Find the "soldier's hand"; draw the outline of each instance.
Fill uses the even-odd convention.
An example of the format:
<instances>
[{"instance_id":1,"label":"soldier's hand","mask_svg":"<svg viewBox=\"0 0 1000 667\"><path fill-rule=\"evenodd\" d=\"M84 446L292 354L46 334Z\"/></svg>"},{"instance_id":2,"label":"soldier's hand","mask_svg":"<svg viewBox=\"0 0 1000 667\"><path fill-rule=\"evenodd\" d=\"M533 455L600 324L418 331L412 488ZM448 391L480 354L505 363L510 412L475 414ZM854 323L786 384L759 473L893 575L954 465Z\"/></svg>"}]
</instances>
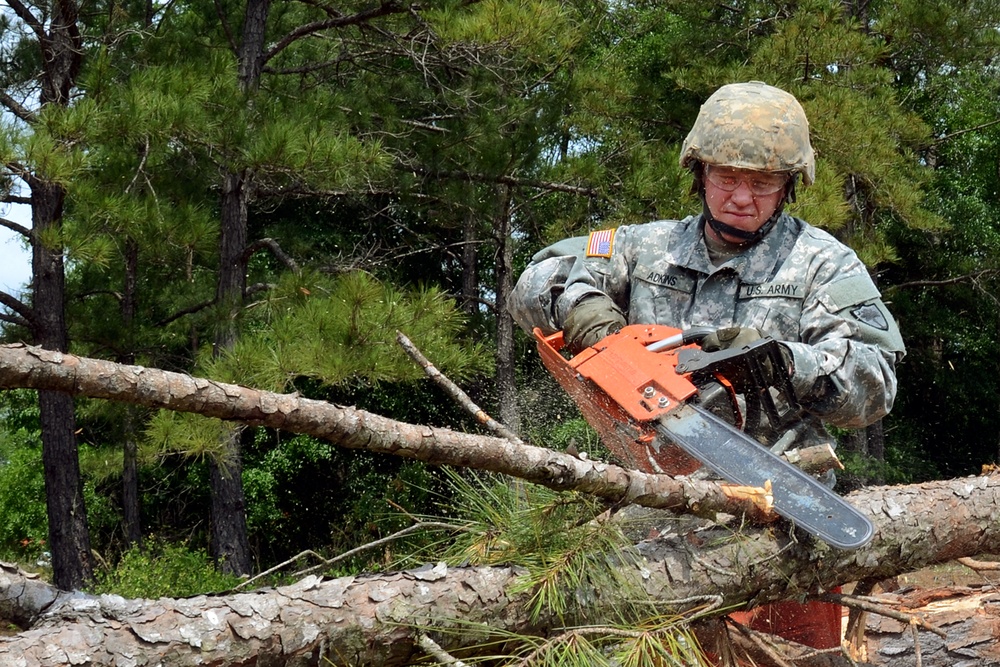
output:
<instances>
[{"instance_id":1,"label":"soldier's hand","mask_svg":"<svg viewBox=\"0 0 1000 667\"><path fill-rule=\"evenodd\" d=\"M586 297L571 308L563 324L563 332L564 340L570 351L575 354L595 344L605 337L618 331L627 323L624 315L611 298L605 295L595 295Z\"/></svg>"},{"instance_id":2,"label":"soldier's hand","mask_svg":"<svg viewBox=\"0 0 1000 667\"><path fill-rule=\"evenodd\" d=\"M702 349L707 352L715 352L732 348L739 349L762 338L761 332L757 328L737 327L728 327L719 329L705 337L701 342Z\"/></svg>"}]
</instances>

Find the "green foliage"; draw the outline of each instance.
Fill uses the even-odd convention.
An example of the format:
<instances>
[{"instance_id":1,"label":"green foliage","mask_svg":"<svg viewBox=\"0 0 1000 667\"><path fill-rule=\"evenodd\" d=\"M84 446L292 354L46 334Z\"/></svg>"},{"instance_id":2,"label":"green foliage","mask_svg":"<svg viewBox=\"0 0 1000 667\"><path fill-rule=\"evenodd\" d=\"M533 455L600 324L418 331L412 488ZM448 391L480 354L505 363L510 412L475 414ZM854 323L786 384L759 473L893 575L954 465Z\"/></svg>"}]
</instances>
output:
<instances>
[{"instance_id":1,"label":"green foliage","mask_svg":"<svg viewBox=\"0 0 1000 667\"><path fill-rule=\"evenodd\" d=\"M41 440L36 392L26 390L9 390L4 392L4 402L0 412L0 553L7 559L25 563L27 567L34 568L36 563L48 560L43 555L48 549L48 519L46 509L46 493L42 461ZM116 475L120 470L120 463L110 460L101 449L83 446L80 450L81 470L84 480L84 500L88 509L88 523L93 530L106 530L118 524L119 517L109 498L100 492L99 485L110 475Z\"/></svg>"},{"instance_id":2,"label":"green foliage","mask_svg":"<svg viewBox=\"0 0 1000 667\"><path fill-rule=\"evenodd\" d=\"M434 471L421 463L341 449L305 436L291 436L261 431L252 447L245 452L244 489L248 504L247 523L251 539L261 559L268 563L283 560L308 549L333 555L362 545L408 526L411 521L402 511L420 513L429 509L432 495L439 486ZM344 572L381 567L397 545L389 545L341 564Z\"/></svg>"},{"instance_id":3,"label":"green foliage","mask_svg":"<svg viewBox=\"0 0 1000 667\"><path fill-rule=\"evenodd\" d=\"M0 511L0 551L13 560L34 560L45 550L48 538L48 523L46 513L45 488L38 431L30 432L24 429L13 431L2 429L0 435Z\"/></svg>"},{"instance_id":4,"label":"green foliage","mask_svg":"<svg viewBox=\"0 0 1000 667\"><path fill-rule=\"evenodd\" d=\"M709 664L682 616L661 616L643 602L646 598L639 581L639 563L616 522L609 520L602 503L581 494L563 494L500 476L448 471L448 482L453 499L444 505L448 521L464 527L454 538L444 539L417 553L462 565L512 565L526 570L511 592L529 592L529 611L535 619L551 616L583 626L547 637L529 637L489 632L482 644L503 643L510 657L531 665L628 665L639 667L666 665L700 666ZM622 623L587 627L585 609L596 601L602 590L615 590L633 599L618 609ZM631 575L626 565L631 563L636 566Z\"/></svg>"},{"instance_id":5,"label":"green foliage","mask_svg":"<svg viewBox=\"0 0 1000 667\"><path fill-rule=\"evenodd\" d=\"M423 377L424 371L412 361L396 341L397 331L404 333L438 368L456 381L485 370L484 346L457 340L464 318L438 288L420 288L403 291L376 280L366 273L353 272L331 281L314 274L301 276L288 275L253 312L252 331L244 335L231 353L209 365L206 370L210 377L235 380L256 387L282 390L295 378L306 377L335 385L352 378L364 378L370 382L411 380Z\"/></svg>"},{"instance_id":6,"label":"green foliage","mask_svg":"<svg viewBox=\"0 0 1000 667\"><path fill-rule=\"evenodd\" d=\"M134 546L124 553L112 569L95 573L95 581L89 592L93 594L116 594L128 599L146 598L155 599L162 597L179 598L230 590L241 581L239 577L220 574L204 550L191 548L184 544L171 544L152 541L145 546Z\"/></svg>"},{"instance_id":7,"label":"green foliage","mask_svg":"<svg viewBox=\"0 0 1000 667\"><path fill-rule=\"evenodd\" d=\"M613 586L618 589L631 589L638 585L620 565L631 560L628 541L614 523L601 516L606 508L594 498L581 494L559 494L538 486L470 472L449 474L455 497L453 513L468 526L447 549L443 557L447 562L480 565L515 564L528 570L515 587L520 592L531 591L530 610L533 617L551 614L562 618L592 603L603 586Z\"/></svg>"}]
</instances>

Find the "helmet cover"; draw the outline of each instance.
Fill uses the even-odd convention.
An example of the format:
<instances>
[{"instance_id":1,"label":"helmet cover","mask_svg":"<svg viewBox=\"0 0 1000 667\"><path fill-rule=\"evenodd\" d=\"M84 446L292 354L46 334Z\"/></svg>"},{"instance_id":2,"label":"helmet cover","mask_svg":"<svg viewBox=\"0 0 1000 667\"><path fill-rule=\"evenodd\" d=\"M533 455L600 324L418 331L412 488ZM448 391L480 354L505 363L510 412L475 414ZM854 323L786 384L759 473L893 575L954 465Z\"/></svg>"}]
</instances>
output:
<instances>
[{"instance_id":1,"label":"helmet cover","mask_svg":"<svg viewBox=\"0 0 1000 667\"><path fill-rule=\"evenodd\" d=\"M809 186L815 179L815 157L809 138L809 126L804 110L794 96L785 91L758 81L724 85L709 97L701 107L699 114L683 144L680 159L681 167L690 168L695 160L704 164L760 171L801 174L803 186Z\"/></svg>"}]
</instances>

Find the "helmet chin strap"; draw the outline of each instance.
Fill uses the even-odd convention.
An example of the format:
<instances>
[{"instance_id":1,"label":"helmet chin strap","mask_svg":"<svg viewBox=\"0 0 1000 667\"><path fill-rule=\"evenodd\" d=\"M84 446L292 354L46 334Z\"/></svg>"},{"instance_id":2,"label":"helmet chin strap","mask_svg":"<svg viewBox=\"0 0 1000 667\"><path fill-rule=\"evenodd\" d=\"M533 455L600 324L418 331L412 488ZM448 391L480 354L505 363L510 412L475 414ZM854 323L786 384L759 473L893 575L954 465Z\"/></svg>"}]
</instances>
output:
<instances>
[{"instance_id":1,"label":"helmet chin strap","mask_svg":"<svg viewBox=\"0 0 1000 667\"><path fill-rule=\"evenodd\" d=\"M727 237L741 239L734 245L749 246L757 243L767 235L775 225L782 214L785 203L791 198L794 202L794 180L786 190L784 195L778 204L773 214L760 228L751 232L734 227L715 218L708 205L703 183L699 180L698 189L703 205L703 216L706 222L721 238L724 233Z\"/></svg>"},{"instance_id":2,"label":"helmet chin strap","mask_svg":"<svg viewBox=\"0 0 1000 667\"><path fill-rule=\"evenodd\" d=\"M783 212L783 201L768 220L758 229L751 232L734 227L715 218L712 214L706 202L703 197L703 215L707 223L717 234L740 239L735 245L747 246L755 244L765 237L772 229Z\"/></svg>"}]
</instances>

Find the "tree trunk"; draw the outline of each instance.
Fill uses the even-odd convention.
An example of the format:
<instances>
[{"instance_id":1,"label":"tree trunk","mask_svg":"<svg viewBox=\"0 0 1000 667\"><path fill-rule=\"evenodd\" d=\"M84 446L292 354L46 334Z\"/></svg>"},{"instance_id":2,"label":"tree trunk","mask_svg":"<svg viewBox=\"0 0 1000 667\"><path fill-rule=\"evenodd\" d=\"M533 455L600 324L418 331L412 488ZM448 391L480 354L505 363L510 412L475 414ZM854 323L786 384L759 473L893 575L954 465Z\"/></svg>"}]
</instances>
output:
<instances>
[{"instance_id":1,"label":"tree trunk","mask_svg":"<svg viewBox=\"0 0 1000 667\"><path fill-rule=\"evenodd\" d=\"M511 191L509 187L504 187L495 227L495 240L497 245L496 276L496 311L497 333L496 378L498 393L500 421L514 433L520 432L520 417L515 372L514 337L514 322L507 309L507 304L513 288L512 263L512 245L510 241L511 214Z\"/></svg>"},{"instance_id":2,"label":"tree trunk","mask_svg":"<svg viewBox=\"0 0 1000 667\"><path fill-rule=\"evenodd\" d=\"M141 544L142 538L141 515L138 484L137 439L137 429L140 422L134 406L126 406L122 424L124 436L122 484L122 497L123 527L127 543L131 545ZM135 361L134 342L134 330L137 307L137 290L139 247L135 238L128 238L125 243L125 270L123 290L120 308L122 327L126 334L126 340L122 351L118 356L118 362L125 364L131 364Z\"/></svg>"},{"instance_id":3,"label":"tree trunk","mask_svg":"<svg viewBox=\"0 0 1000 667\"><path fill-rule=\"evenodd\" d=\"M39 394L40 416L50 549L53 563L53 576L57 585L67 588L79 588L92 577L91 557L75 436L76 428L73 400L68 394L42 390ZM31 334L35 343L49 350L64 351L68 350L68 336L65 319L65 279L61 247L47 247L42 240L56 238L61 227L65 189L59 184L48 181L44 173L29 173L22 175L31 192L32 222L32 295ZM40 63L38 104L43 109L51 105L66 106L82 63L82 41L77 24L78 5L70 0L59 0L45 5L48 16L43 18L32 17L35 24ZM18 14L26 22L29 9L22 5Z\"/></svg>"},{"instance_id":4,"label":"tree trunk","mask_svg":"<svg viewBox=\"0 0 1000 667\"><path fill-rule=\"evenodd\" d=\"M74 404L71 395L62 392L45 390L39 392L40 419L50 550L52 557L54 582L59 588L79 589L93 577L89 537L77 449ZM35 241L32 248L33 294L33 339L43 348L64 353L68 348L68 337L64 313L65 301L65 278L61 248L51 249L38 241L47 230L60 227L65 192L61 186L31 179L32 225Z\"/></svg>"},{"instance_id":5,"label":"tree trunk","mask_svg":"<svg viewBox=\"0 0 1000 667\"><path fill-rule=\"evenodd\" d=\"M240 575L251 573L249 542L246 527L245 504L242 483L242 470L240 434L238 429L227 434L221 448L222 453L210 459L211 551L223 572ZM222 224L220 236L220 265L217 286L217 301L221 307L222 316L215 335L214 355L220 355L234 348L237 338L236 318L242 305L246 284L247 208L247 184L242 176L230 173L225 176L222 203Z\"/></svg>"},{"instance_id":6,"label":"tree trunk","mask_svg":"<svg viewBox=\"0 0 1000 667\"><path fill-rule=\"evenodd\" d=\"M214 354L219 355L234 348L237 338L236 320L245 296L248 203L252 186L252 172L245 170L240 173L229 172L224 177L221 206L220 261L216 298L223 312L214 341ZM252 569L246 523L244 493L242 483L242 455L239 429L228 435L222 445L222 454L210 460L211 534L211 549L223 572L234 574L249 574ZM249 0L246 6L239 57L239 83L244 93L251 94L257 89L263 64L263 48L270 0Z\"/></svg>"},{"instance_id":7,"label":"tree trunk","mask_svg":"<svg viewBox=\"0 0 1000 667\"><path fill-rule=\"evenodd\" d=\"M466 217L463 227L462 268L462 295L461 304L462 310L470 316L476 313L479 307L479 297L477 231L478 218L470 213Z\"/></svg>"},{"instance_id":8,"label":"tree trunk","mask_svg":"<svg viewBox=\"0 0 1000 667\"><path fill-rule=\"evenodd\" d=\"M409 571L326 580L310 576L290 586L253 592L156 601L63 594L6 566L0 572L0 608L5 616L31 628L0 641L0 663L34 667L85 663L91 666L133 664L139 655L147 662L174 665L406 665L422 656L417 642L424 632L444 649L462 657L497 651L496 640L512 641L507 632L553 638L571 627L640 622L642 615L625 613L636 593L611 587L577 593L578 607L559 618L544 612L534 617L526 611L529 593L515 588L520 576L515 568L448 567L440 564ZM1000 548L1000 533L993 515L1000 498L1000 477L978 477L901 487L884 487L852 495L852 500L873 515L880 535L873 544L856 551L839 552L757 529L717 530L706 533L667 532L637 545L641 557L616 566L646 591L658 615L684 614L710 603L717 609L794 598L865 578L890 576L969 553L996 553ZM845 657L817 656L796 661L800 665L849 665ZM720 626L710 621L694 626L704 644L718 638ZM664 518L663 526L678 526L674 519Z\"/></svg>"}]
</instances>

